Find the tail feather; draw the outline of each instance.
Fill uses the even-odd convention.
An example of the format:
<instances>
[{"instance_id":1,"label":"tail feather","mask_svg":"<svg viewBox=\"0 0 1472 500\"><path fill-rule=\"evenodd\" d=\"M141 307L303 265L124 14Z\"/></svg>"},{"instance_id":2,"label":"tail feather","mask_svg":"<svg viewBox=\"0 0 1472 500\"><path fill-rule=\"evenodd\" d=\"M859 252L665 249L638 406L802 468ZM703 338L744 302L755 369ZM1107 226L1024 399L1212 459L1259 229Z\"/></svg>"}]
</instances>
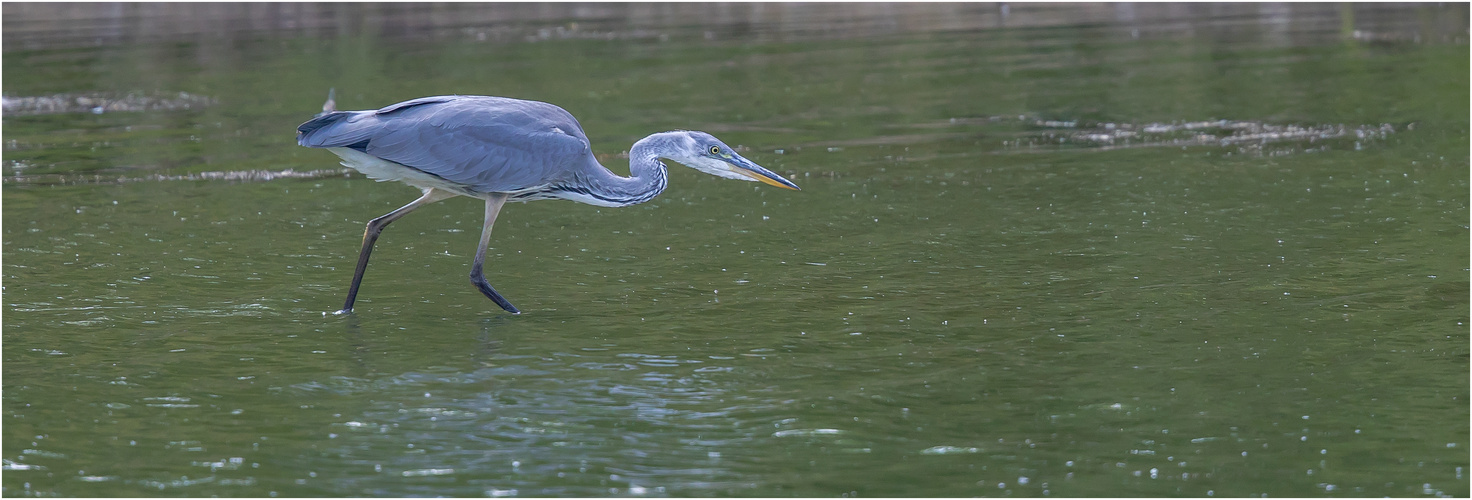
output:
<instances>
[{"instance_id":1,"label":"tail feather","mask_svg":"<svg viewBox=\"0 0 1472 500\"><path fill-rule=\"evenodd\" d=\"M335 147L330 133L326 136L313 133L319 130L336 124L349 117L351 113L340 112L336 111L335 94L335 88L330 88L327 99L323 105L322 112L317 114L314 118L300 125L297 136L299 145L310 147Z\"/></svg>"},{"instance_id":2,"label":"tail feather","mask_svg":"<svg viewBox=\"0 0 1472 500\"><path fill-rule=\"evenodd\" d=\"M332 144L334 138L331 133L325 136L314 133L322 129L335 125L352 116L349 112L330 111L322 114L298 126L298 142L300 146L315 147L336 147L340 144Z\"/></svg>"}]
</instances>

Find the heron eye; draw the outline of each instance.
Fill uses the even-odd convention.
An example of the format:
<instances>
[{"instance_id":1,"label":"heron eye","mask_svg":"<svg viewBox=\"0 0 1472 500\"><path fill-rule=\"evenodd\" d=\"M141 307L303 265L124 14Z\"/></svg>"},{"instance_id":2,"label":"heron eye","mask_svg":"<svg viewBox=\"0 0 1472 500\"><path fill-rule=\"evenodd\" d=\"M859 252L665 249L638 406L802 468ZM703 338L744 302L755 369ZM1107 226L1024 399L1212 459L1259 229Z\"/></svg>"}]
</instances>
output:
<instances>
[{"instance_id":1,"label":"heron eye","mask_svg":"<svg viewBox=\"0 0 1472 500\"><path fill-rule=\"evenodd\" d=\"M720 152L720 148L717 146L711 146L710 151L711 155L718 155Z\"/></svg>"}]
</instances>

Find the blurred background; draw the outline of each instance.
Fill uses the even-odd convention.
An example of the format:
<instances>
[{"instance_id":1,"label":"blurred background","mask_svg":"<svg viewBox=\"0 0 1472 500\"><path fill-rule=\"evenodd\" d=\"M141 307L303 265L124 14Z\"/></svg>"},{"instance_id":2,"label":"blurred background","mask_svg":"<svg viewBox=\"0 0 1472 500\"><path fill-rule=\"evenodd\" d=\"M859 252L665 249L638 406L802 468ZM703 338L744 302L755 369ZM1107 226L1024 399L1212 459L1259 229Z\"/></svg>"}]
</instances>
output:
<instances>
[{"instance_id":1,"label":"blurred background","mask_svg":"<svg viewBox=\"0 0 1472 500\"><path fill-rule=\"evenodd\" d=\"M3 481L4 496L1468 496L1468 4L524 3L6 3L3 13L3 250ZM526 314L508 317L465 282L482 218L479 201L455 198L415 212L383 232L354 315L338 316L366 221L411 201L418 191L344 170L330 153L295 146L294 128L320 110L330 87L340 109L373 109L428 94L486 94L554 102L578 116L604 166L625 174L627 147L650 132L704 129L803 187L801 193L713 178L672 165L669 190L650 203L616 210L557 201L508 205L491 240L488 279Z\"/></svg>"}]
</instances>

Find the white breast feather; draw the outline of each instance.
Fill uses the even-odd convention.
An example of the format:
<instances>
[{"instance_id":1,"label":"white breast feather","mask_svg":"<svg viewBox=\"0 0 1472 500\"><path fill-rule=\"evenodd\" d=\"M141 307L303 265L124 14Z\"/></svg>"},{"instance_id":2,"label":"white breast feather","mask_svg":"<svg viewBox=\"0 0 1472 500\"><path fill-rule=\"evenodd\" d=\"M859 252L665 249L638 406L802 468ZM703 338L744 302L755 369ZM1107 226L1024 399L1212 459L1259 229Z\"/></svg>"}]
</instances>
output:
<instances>
[{"instance_id":1,"label":"white breast feather","mask_svg":"<svg viewBox=\"0 0 1472 500\"><path fill-rule=\"evenodd\" d=\"M379 182L390 181L399 181L422 189L435 188L468 196L479 197L476 193L469 191L466 186L448 181L442 178L349 148L336 147L327 149L341 158L341 164L354 169Z\"/></svg>"}]
</instances>

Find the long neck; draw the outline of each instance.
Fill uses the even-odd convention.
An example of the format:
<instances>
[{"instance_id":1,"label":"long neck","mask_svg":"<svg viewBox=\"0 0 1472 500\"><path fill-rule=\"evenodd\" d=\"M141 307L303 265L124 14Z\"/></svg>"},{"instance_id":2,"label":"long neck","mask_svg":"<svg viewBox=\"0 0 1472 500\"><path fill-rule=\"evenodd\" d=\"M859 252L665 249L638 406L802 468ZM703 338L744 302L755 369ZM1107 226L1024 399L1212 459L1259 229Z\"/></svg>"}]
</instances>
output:
<instances>
[{"instance_id":1,"label":"long neck","mask_svg":"<svg viewBox=\"0 0 1472 500\"><path fill-rule=\"evenodd\" d=\"M667 188L667 169L659 159L654 142L647 138L634 144L629 154L630 177L622 177L602 167L595 168L591 178L586 178L586 192L582 189L577 190L590 198L578 200L599 206L622 207L650 201Z\"/></svg>"}]
</instances>

